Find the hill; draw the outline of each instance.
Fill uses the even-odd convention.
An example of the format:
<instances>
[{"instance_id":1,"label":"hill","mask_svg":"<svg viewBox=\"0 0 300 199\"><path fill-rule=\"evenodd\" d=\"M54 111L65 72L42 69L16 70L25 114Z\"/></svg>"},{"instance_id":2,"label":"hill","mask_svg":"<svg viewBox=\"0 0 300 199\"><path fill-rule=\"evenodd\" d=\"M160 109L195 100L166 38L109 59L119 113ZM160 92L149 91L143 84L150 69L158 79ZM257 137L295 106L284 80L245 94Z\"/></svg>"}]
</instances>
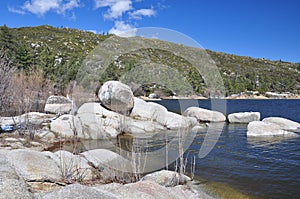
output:
<instances>
[{"instance_id":1,"label":"hill","mask_svg":"<svg viewBox=\"0 0 300 199\"><path fill-rule=\"evenodd\" d=\"M84 62L86 56L90 55L100 43L113 36L111 35L95 34L91 32L67 28L57 28L46 25L35 27L9 28L5 26L0 27L0 46L6 50L10 59L18 69L27 72L34 70L41 70L44 78L52 81L56 87L61 89L68 85L70 81L75 80L78 73ZM287 92L300 94L300 63L293 63L285 62L280 60L274 61L263 59L255 59L250 57L240 56L206 50L206 52L215 63L219 70L224 83L227 96L233 94L248 91L258 91L263 94L268 91L275 92ZM167 65L177 70L187 81L191 85L194 92L199 95L210 96L210 89L203 77L188 60L184 59L172 51L150 48L141 48L135 52L124 54L118 57L107 67L105 72L100 72L96 80L100 84L107 80L118 79L125 73L140 64L140 60L146 60L157 65ZM188 93L183 92L184 87L179 87L176 83L177 90L167 85L157 85L148 81L145 82L150 82L137 89L138 94L145 95L156 91L168 95L176 94L187 95ZM195 52L202 50L180 45L175 46L183 52ZM145 42L153 42L155 40L146 39ZM155 41L164 44L168 43L163 41ZM175 44L166 44L174 47ZM143 77L147 79L152 77Z\"/></svg>"}]
</instances>

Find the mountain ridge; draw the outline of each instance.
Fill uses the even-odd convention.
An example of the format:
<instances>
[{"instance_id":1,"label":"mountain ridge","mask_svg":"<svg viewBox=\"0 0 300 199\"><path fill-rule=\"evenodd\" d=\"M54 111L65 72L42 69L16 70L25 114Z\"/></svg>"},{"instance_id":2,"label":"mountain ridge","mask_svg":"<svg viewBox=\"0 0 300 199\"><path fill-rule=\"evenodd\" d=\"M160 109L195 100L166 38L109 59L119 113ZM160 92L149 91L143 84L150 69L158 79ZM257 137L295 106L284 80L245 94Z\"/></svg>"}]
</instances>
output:
<instances>
[{"instance_id":1,"label":"mountain ridge","mask_svg":"<svg viewBox=\"0 0 300 199\"><path fill-rule=\"evenodd\" d=\"M45 78L49 79L61 87L65 86L71 81L76 79L76 76L86 56L94 50L101 43L113 35L96 34L92 32L69 28L65 27L57 28L47 25L42 26L14 28L9 28L5 26L0 27L0 42L1 46L7 46L11 58L20 70L28 71L38 69L42 70ZM238 93L249 91L257 91L261 93L272 92L286 92L300 94L300 63L285 62L280 60L276 61L260 58L252 58L248 56L242 56L213 51L206 49L205 51L215 63L218 68L223 80L227 96ZM131 69L137 64L139 59L149 59L149 61L169 65L175 68L184 75L193 88L196 95L210 96L209 89L200 74L196 74L194 67L173 53L149 48L139 50L139 52L135 52L135 56L127 54L120 56L117 63L112 63L104 76L99 77L99 85L107 80L114 80L119 78L125 72ZM159 90L166 95L173 95L174 91L168 88L164 85L144 85L140 94L145 95ZM188 46L181 45L183 50L190 50ZM119 69L118 63L122 63L125 68Z\"/></svg>"}]
</instances>

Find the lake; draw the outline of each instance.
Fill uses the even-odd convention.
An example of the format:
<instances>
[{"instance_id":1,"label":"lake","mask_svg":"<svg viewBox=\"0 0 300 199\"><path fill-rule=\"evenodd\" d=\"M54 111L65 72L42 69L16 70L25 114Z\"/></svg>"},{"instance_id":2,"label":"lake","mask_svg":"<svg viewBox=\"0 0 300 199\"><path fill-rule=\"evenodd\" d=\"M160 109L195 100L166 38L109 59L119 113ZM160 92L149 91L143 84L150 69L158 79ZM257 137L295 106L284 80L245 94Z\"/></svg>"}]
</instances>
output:
<instances>
[{"instance_id":1,"label":"lake","mask_svg":"<svg viewBox=\"0 0 300 199\"><path fill-rule=\"evenodd\" d=\"M247 130L247 124L225 124L219 137L212 138L211 142L216 142L216 144L210 152L203 158L198 157L199 150L203 144L204 139L207 133L205 129L201 130L195 134L190 145L185 153L185 157L188 161L187 166L189 172L191 160L196 156L195 178L200 181L215 192L220 193L225 198L297 198L300 194L300 137L292 138L285 138L281 137L271 138L247 138L246 134ZM154 102L162 105L171 111L178 113L192 105L196 105L201 107L220 111L227 115L231 113L238 112L257 111L261 113L261 119L272 116L284 117L295 121L300 122L300 100L287 99L289 100L274 100L270 99L266 100L248 100L245 99L241 100L159 100ZM105 148L117 152L116 146L120 145L125 146L125 150L130 151L134 142L140 142L148 151L157 151L165 146L166 140L176 139L176 132L167 135L158 133L148 138L135 138L135 141L129 136L116 140L113 139L108 142L105 140L95 140L85 141L82 146L76 145L80 151L88 150L98 148ZM164 157L160 157L161 154L156 154L157 157L152 157L151 161L146 161L151 167L153 163L159 169L155 164L164 161ZM68 145L64 145L64 149L72 151L72 146ZM174 163L169 165L169 169L174 170ZM171 151L172 145L169 148L169 155L174 155Z\"/></svg>"},{"instance_id":2,"label":"lake","mask_svg":"<svg viewBox=\"0 0 300 199\"><path fill-rule=\"evenodd\" d=\"M195 175L205 180L209 183L216 184L220 183L236 190L240 191L251 198L295 198L299 197L300 191L300 138L282 138L262 139L246 138L247 124L226 124L216 144L210 153L203 158L196 158L196 166ZM225 114L229 114L234 112L257 111L261 113L261 119L271 116L275 116L284 117L295 121L300 122L300 100L286 99L271 100L273 99L263 100L248 100L244 99L242 100L203 100L198 100L199 106L205 108L219 110ZM162 100L155 102L167 107L170 111L179 112L189 106L189 100L185 100L183 103L176 100ZM192 144L186 152L186 156L197 156L204 139L206 132L198 132ZM191 104L196 102L190 100Z\"/></svg>"}]
</instances>

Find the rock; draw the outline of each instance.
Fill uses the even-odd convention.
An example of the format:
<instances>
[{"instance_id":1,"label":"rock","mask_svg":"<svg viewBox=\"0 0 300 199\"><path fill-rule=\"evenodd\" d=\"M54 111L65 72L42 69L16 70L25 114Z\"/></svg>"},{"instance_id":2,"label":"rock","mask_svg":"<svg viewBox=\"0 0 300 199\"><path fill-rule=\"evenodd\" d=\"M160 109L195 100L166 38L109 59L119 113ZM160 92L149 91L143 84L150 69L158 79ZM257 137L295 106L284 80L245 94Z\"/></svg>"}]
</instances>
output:
<instances>
[{"instance_id":1,"label":"rock","mask_svg":"<svg viewBox=\"0 0 300 199\"><path fill-rule=\"evenodd\" d=\"M103 190L96 189L91 187L85 186L78 184L73 184L65 187L58 191L53 191L49 193L44 194L40 194L38 195L40 196L35 198L48 199L58 199L62 198L67 199L93 199L97 198L106 199L118 199L122 198L118 196Z\"/></svg>"},{"instance_id":2,"label":"rock","mask_svg":"<svg viewBox=\"0 0 300 199\"><path fill-rule=\"evenodd\" d=\"M266 123L279 125L282 130L284 130L294 132L300 132L300 123L284 118L278 117L269 117L262 120L262 121Z\"/></svg>"},{"instance_id":3,"label":"rock","mask_svg":"<svg viewBox=\"0 0 300 199\"><path fill-rule=\"evenodd\" d=\"M166 199L164 198L172 199L176 199L177 197L172 194L172 191L167 190L167 188L160 185L152 181L137 181L139 182L122 185L115 183L104 185L96 186L97 190L103 190L108 191L116 195L121 196L122 199L142 198L149 199Z\"/></svg>"},{"instance_id":4,"label":"rock","mask_svg":"<svg viewBox=\"0 0 300 199\"><path fill-rule=\"evenodd\" d=\"M177 172L165 170L163 170L149 174L145 176L141 179L142 181L147 180L156 182L156 183L166 187L172 187L176 186L180 184L186 183L186 182L191 180L188 176L184 175L180 176Z\"/></svg>"},{"instance_id":5,"label":"rock","mask_svg":"<svg viewBox=\"0 0 300 199\"><path fill-rule=\"evenodd\" d=\"M167 188L156 183L152 181L138 181L138 182L125 185L124 188L129 189L131 190L131 194L133 192L140 192L140 193L145 196L141 198L148 198L163 199L168 198L172 199L172 198L176 199L177 197L171 193L173 192L168 190ZM129 195L130 196L126 198L134 198Z\"/></svg>"},{"instance_id":6,"label":"rock","mask_svg":"<svg viewBox=\"0 0 300 199\"><path fill-rule=\"evenodd\" d=\"M159 96L155 93L151 93L150 95L149 93L149 98L152 99L159 99Z\"/></svg>"},{"instance_id":7,"label":"rock","mask_svg":"<svg viewBox=\"0 0 300 199\"><path fill-rule=\"evenodd\" d=\"M73 180L77 181L88 180L92 180L93 178L92 170L93 168L89 165L87 160L79 155L75 155L67 151L61 150L54 153L55 156L51 156L55 161L58 166L60 167L61 173L64 178Z\"/></svg>"},{"instance_id":8,"label":"rock","mask_svg":"<svg viewBox=\"0 0 300 199\"><path fill-rule=\"evenodd\" d=\"M124 123L125 125L124 129L122 131L126 133L132 134L136 134L153 133L157 133L165 130L167 129L158 123L153 121L145 121L130 119L127 118Z\"/></svg>"},{"instance_id":9,"label":"rock","mask_svg":"<svg viewBox=\"0 0 300 199\"><path fill-rule=\"evenodd\" d=\"M14 126L22 124L23 125L31 124L36 125L43 124L41 123L47 122L53 118L53 115L49 114L42 113L36 112L30 112L19 116L9 117L0 117L0 122L1 126L3 125Z\"/></svg>"},{"instance_id":10,"label":"rock","mask_svg":"<svg viewBox=\"0 0 300 199\"><path fill-rule=\"evenodd\" d=\"M124 158L118 154L108 150L104 149L93 149L95 150L91 150L81 153L82 157L83 156L97 168L101 169L99 170L103 170L104 174L108 177L114 177L115 172L112 172L112 170L116 171L125 172L132 172L131 163L130 161Z\"/></svg>"},{"instance_id":11,"label":"rock","mask_svg":"<svg viewBox=\"0 0 300 199\"><path fill-rule=\"evenodd\" d=\"M167 112L167 109L164 107L160 105L153 103L149 103L141 99L135 97L134 100L134 106L130 115L131 117L136 118L153 121L157 116L159 112Z\"/></svg>"},{"instance_id":12,"label":"rock","mask_svg":"<svg viewBox=\"0 0 300 199\"><path fill-rule=\"evenodd\" d=\"M130 88L130 87L120 82L116 81L108 81L103 84L99 91L98 96L102 105L111 110L119 113L129 115L134 105L134 98L133 93Z\"/></svg>"},{"instance_id":13,"label":"rock","mask_svg":"<svg viewBox=\"0 0 300 199\"><path fill-rule=\"evenodd\" d=\"M226 118L223 113L216 111L208 110L203 108L197 107L189 107L184 111L183 115L189 117L193 117L197 119L197 121L202 122L222 122L226 121Z\"/></svg>"},{"instance_id":14,"label":"rock","mask_svg":"<svg viewBox=\"0 0 300 199\"><path fill-rule=\"evenodd\" d=\"M51 95L47 100L45 105L44 112L48 113L59 114L67 114L71 112L73 104L71 100L63 96L57 96Z\"/></svg>"},{"instance_id":15,"label":"rock","mask_svg":"<svg viewBox=\"0 0 300 199\"><path fill-rule=\"evenodd\" d=\"M61 116L55 120L53 120L50 124L50 130L56 133L60 136L64 138L73 138L77 136L81 137L83 133L82 131L82 127L79 119L78 118L78 117L71 115L63 115Z\"/></svg>"},{"instance_id":16,"label":"rock","mask_svg":"<svg viewBox=\"0 0 300 199\"><path fill-rule=\"evenodd\" d=\"M179 199L216 199L208 195L202 190L200 189L199 191L195 189L191 189L191 187L184 185L178 185L174 187L168 187L167 190Z\"/></svg>"},{"instance_id":17,"label":"rock","mask_svg":"<svg viewBox=\"0 0 300 199\"><path fill-rule=\"evenodd\" d=\"M78 109L77 114L78 115L82 115L87 114L89 116L87 118L88 121L91 117L94 117L95 115L99 116L103 118L115 118L117 119L124 115L122 115L118 113L108 110L102 106L98 103L85 103Z\"/></svg>"},{"instance_id":18,"label":"rock","mask_svg":"<svg viewBox=\"0 0 300 199\"><path fill-rule=\"evenodd\" d=\"M4 150L0 150L0 198L6 199L4 198L19 199L19 198L26 199L32 199L33 195L29 192L29 188L27 184L25 182L23 178L19 177L19 176L15 171L15 169L11 166L6 157L6 154L10 152Z\"/></svg>"},{"instance_id":19,"label":"rock","mask_svg":"<svg viewBox=\"0 0 300 199\"><path fill-rule=\"evenodd\" d=\"M250 122L247 127L247 136L258 136L262 137L281 136L293 136L297 135L297 134L284 130L278 125L273 123L267 123L263 121L252 121L254 122Z\"/></svg>"},{"instance_id":20,"label":"rock","mask_svg":"<svg viewBox=\"0 0 300 199\"><path fill-rule=\"evenodd\" d=\"M260 113L258 112L241 112L239 113L233 113L228 115L228 121L231 123L249 123L253 121L259 121L260 119Z\"/></svg>"},{"instance_id":21,"label":"rock","mask_svg":"<svg viewBox=\"0 0 300 199\"><path fill-rule=\"evenodd\" d=\"M185 117L175 113L171 112L165 112L157 115L156 121L168 129L174 130L177 129L186 129L194 127L197 123L197 121L195 118L189 117Z\"/></svg>"},{"instance_id":22,"label":"rock","mask_svg":"<svg viewBox=\"0 0 300 199\"><path fill-rule=\"evenodd\" d=\"M97 139L116 138L116 137L119 133L122 118L126 117L122 115L121 114L110 111L101 106L99 103L87 103L85 104L84 104L78 109L77 116L81 122L82 127L83 129L82 134L78 134L78 137L84 139Z\"/></svg>"},{"instance_id":23,"label":"rock","mask_svg":"<svg viewBox=\"0 0 300 199\"><path fill-rule=\"evenodd\" d=\"M59 168L53 159L43 153L26 149L16 149L18 150L13 150L8 152L7 155L7 160L12 164L19 176L23 177L26 180L33 180L50 179L59 180L61 177L61 173Z\"/></svg>"},{"instance_id":24,"label":"rock","mask_svg":"<svg viewBox=\"0 0 300 199\"><path fill-rule=\"evenodd\" d=\"M40 130L36 131L36 132L34 136L37 137L37 138L45 141L49 140L53 140L55 137L54 133L51 132L47 130Z\"/></svg>"},{"instance_id":25,"label":"rock","mask_svg":"<svg viewBox=\"0 0 300 199\"><path fill-rule=\"evenodd\" d=\"M132 111L130 116L134 118L136 118L144 120L156 121L157 122L164 127L168 129L173 129L186 128L195 126L197 122L195 119L191 118L184 117L175 113L169 112L168 112L166 108L156 103L150 102L145 102L145 101L138 98L135 98L135 105Z\"/></svg>"},{"instance_id":26,"label":"rock","mask_svg":"<svg viewBox=\"0 0 300 199\"><path fill-rule=\"evenodd\" d=\"M108 110L103 107L97 103L86 103L79 108L77 116L80 120L83 127L83 133L85 135L81 138L88 139L99 139L114 138L120 133L139 134L152 133L154 132L166 130L162 125L157 122L153 121L147 121L150 119L146 118L151 114L146 113L144 114L140 111L136 110L143 110L134 108L133 117L138 119L133 119L129 117ZM167 112L165 108L150 104L146 107L154 107L151 109L156 121L157 113L159 108L165 112ZM148 102L136 100L136 105L138 106L143 102L147 103Z\"/></svg>"},{"instance_id":27,"label":"rock","mask_svg":"<svg viewBox=\"0 0 300 199\"><path fill-rule=\"evenodd\" d=\"M197 133L203 130L205 128L203 126L198 125L194 126L191 130L191 132L193 132Z\"/></svg>"}]
</instances>

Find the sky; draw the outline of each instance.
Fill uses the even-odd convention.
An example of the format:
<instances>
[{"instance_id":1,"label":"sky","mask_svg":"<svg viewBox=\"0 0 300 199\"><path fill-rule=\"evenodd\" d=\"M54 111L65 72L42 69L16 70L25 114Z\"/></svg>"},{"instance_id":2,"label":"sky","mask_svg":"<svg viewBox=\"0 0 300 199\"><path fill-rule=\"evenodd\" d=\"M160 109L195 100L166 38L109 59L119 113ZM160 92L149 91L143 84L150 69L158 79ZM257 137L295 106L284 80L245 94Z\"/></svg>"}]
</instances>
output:
<instances>
[{"instance_id":1,"label":"sky","mask_svg":"<svg viewBox=\"0 0 300 199\"><path fill-rule=\"evenodd\" d=\"M134 35L137 29L148 27L154 27L167 29L178 32L185 35L200 44L203 48L237 55L274 60L280 60L300 63L300 0L1 0L0 9L0 25L6 25L10 28L45 25L50 25L56 27L68 27L100 33L106 32L121 35L125 32Z\"/></svg>"}]
</instances>

